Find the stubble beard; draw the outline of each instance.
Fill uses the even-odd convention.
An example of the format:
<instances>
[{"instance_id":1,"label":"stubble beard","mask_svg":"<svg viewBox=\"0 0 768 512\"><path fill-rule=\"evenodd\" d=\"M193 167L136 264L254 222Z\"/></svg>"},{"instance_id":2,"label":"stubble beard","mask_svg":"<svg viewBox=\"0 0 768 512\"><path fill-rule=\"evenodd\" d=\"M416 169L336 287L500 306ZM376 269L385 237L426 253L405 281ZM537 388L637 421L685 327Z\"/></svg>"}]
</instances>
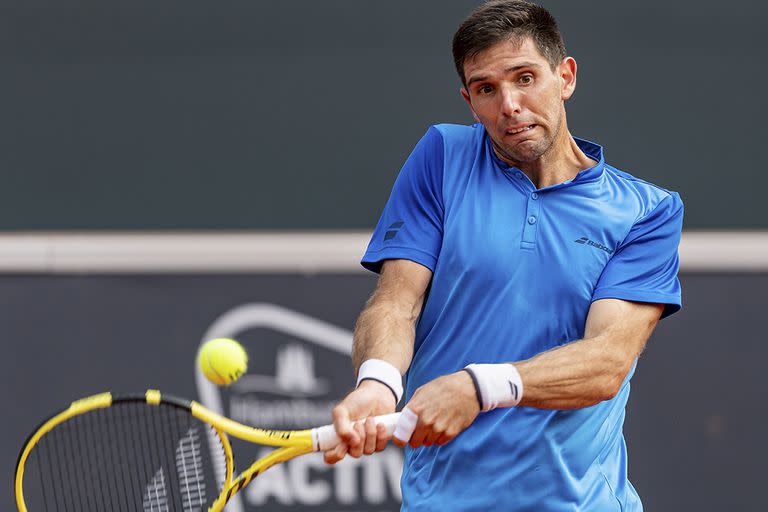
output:
<instances>
[{"instance_id":1,"label":"stubble beard","mask_svg":"<svg viewBox=\"0 0 768 512\"><path fill-rule=\"evenodd\" d=\"M492 144L499 156L508 163L515 165L519 163L528 163L537 161L548 152L553 147L562 127L563 117L561 113L554 124L557 127L554 133L549 132L539 125L544 132L542 138L535 140L527 140L513 146L499 143L491 137Z\"/></svg>"},{"instance_id":2,"label":"stubble beard","mask_svg":"<svg viewBox=\"0 0 768 512\"><path fill-rule=\"evenodd\" d=\"M500 144L496 141L492 140L494 147L499 155L508 163L514 164L521 163L527 163L535 161L542 157L552 147L553 139L546 135L544 138L537 141L525 141L514 146Z\"/></svg>"}]
</instances>

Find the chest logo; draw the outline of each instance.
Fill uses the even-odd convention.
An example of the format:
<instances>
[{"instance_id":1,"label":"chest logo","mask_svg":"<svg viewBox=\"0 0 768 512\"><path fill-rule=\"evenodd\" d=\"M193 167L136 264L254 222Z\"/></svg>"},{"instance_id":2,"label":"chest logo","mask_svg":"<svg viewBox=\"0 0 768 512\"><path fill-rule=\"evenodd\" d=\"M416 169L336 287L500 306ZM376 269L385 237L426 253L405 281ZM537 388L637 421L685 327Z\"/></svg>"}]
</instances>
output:
<instances>
[{"instance_id":1,"label":"chest logo","mask_svg":"<svg viewBox=\"0 0 768 512\"><path fill-rule=\"evenodd\" d=\"M591 240L586 237L582 237L574 241L579 244L588 245L599 249L604 251L609 254L613 254L614 250L609 248L602 244L595 242Z\"/></svg>"}]
</instances>

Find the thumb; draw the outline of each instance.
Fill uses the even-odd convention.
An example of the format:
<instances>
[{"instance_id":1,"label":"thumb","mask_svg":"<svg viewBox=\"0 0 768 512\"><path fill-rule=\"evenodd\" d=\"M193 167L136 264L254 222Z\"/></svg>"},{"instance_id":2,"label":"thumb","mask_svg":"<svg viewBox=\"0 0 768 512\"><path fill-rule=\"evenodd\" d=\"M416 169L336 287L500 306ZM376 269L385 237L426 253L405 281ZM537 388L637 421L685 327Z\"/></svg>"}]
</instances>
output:
<instances>
[{"instance_id":1,"label":"thumb","mask_svg":"<svg viewBox=\"0 0 768 512\"><path fill-rule=\"evenodd\" d=\"M344 404L339 404L332 411L334 429L341 440L345 443L355 445L359 442L359 436L355 431L351 422L349 409Z\"/></svg>"}]
</instances>

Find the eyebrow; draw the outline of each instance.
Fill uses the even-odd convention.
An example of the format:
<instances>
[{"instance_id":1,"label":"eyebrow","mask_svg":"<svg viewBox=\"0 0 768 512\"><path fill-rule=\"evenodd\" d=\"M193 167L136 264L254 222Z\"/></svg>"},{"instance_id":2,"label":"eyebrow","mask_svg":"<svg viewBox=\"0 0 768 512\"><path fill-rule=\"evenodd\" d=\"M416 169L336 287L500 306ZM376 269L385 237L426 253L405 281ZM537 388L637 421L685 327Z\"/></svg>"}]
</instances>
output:
<instances>
[{"instance_id":1,"label":"eyebrow","mask_svg":"<svg viewBox=\"0 0 768 512\"><path fill-rule=\"evenodd\" d=\"M504 74L507 74L515 72L523 68L536 67L540 67L540 65L532 62L525 62L520 64L513 66L504 70ZM488 80L488 75L481 75L477 76L474 76L469 79L467 83L467 87L476 82Z\"/></svg>"}]
</instances>

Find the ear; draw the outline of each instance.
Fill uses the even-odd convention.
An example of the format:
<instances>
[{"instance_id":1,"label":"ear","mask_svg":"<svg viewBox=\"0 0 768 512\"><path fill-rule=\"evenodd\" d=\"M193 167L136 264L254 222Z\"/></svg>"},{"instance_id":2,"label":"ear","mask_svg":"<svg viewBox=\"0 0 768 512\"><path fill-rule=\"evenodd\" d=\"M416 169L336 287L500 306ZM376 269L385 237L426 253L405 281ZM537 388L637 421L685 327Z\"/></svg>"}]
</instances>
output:
<instances>
[{"instance_id":1,"label":"ear","mask_svg":"<svg viewBox=\"0 0 768 512\"><path fill-rule=\"evenodd\" d=\"M558 65L558 73L562 83L561 94L561 100L568 100L573 95L576 86L577 66L576 61L571 57L567 57Z\"/></svg>"},{"instance_id":2,"label":"ear","mask_svg":"<svg viewBox=\"0 0 768 512\"><path fill-rule=\"evenodd\" d=\"M469 93L468 92L465 87L463 87L459 90L461 95L467 103L471 111L474 118L477 122L481 122L476 113L474 110Z\"/></svg>"}]
</instances>

